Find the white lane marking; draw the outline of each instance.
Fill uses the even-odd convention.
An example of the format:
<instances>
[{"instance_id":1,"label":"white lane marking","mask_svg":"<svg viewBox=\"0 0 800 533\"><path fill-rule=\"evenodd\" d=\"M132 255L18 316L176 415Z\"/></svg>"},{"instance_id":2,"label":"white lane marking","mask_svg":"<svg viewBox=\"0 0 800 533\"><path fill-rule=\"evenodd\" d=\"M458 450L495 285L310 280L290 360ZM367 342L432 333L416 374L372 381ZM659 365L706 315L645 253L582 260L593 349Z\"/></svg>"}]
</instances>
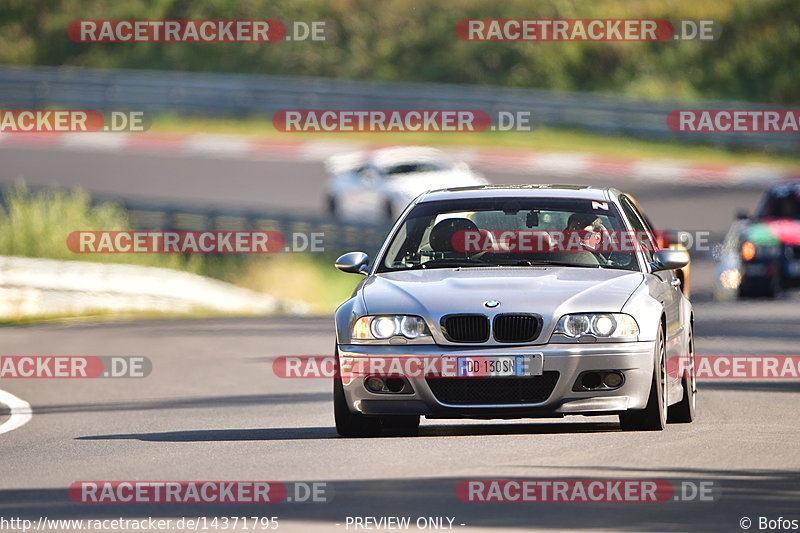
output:
<instances>
[{"instance_id":1,"label":"white lane marking","mask_svg":"<svg viewBox=\"0 0 800 533\"><path fill-rule=\"evenodd\" d=\"M6 405L10 410L10 416L8 420L0 425L0 434L9 432L22 426L31 420L32 416L32 410L30 404L19 398L5 391L0 390L0 404Z\"/></svg>"}]
</instances>

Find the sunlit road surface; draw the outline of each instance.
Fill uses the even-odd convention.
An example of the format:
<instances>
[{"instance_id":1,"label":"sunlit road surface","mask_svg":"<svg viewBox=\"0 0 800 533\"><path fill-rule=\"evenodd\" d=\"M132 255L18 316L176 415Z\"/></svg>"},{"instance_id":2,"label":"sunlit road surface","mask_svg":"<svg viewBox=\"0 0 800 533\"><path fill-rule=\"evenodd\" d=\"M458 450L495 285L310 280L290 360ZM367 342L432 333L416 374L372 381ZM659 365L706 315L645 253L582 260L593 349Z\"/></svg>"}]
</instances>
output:
<instances>
[{"instance_id":1,"label":"sunlit road surface","mask_svg":"<svg viewBox=\"0 0 800 533\"><path fill-rule=\"evenodd\" d=\"M33 405L33 419L25 425L0 436L0 516L28 518L211 517L278 516L281 531L355 531L347 517L453 517L453 529L645 531L741 531L740 520L749 516L756 531L759 517L800 518L800 417L796 415L800 399L800 382L783 380L741 381L712 380L700 382L699 419L692 425L672 425L662 433L621 433L615 417L512 421L425 421L417 438L341 439L334 433L329 380L282 380L272 375L271 362L279 355L330 355L334 346L332 318L237 319L0 327L2 355L146 355L153 363L153 373L145 379L54 380L2 380L0 387ZM67 486L80 480L254 480L327 482L328 503L228 504L209 505L79 504L69 500ZM795 293L775 302L759 300L728 304L709 301L710 264L696 264L696 343L700 355L796 355L800 338L800 298ZM714 483L717 500L655 503L469 503L458 500L455 489L460 480L473 479L650 479ZM738 205L711 190L704 192L705 213L686 208L683 199L697 190L684 188L660 198L639 198L664 223L666 212L687 223L717 212L723 229Z\"/></svg>"},{"instance_id":2,"label":"sunlit road surface","mask_svg":"<svg viewBox=\"0 0 800 533\"><path fill-rule=\"evenodd\" d=\"M3 459L0 500L2 516L52 517L181 516L279 516L285 529L295 520L321 531L344 530L346 516L453 516L467 527L606 529L644 531L735 531L741 516L790 516L798 510L800 417L795 416L800 388L798 381L702 381L699 419L694 424L671 426L663 433L620 433L614 417L577 417L548 421L424 421L420 438L341 439L333 432L329 380L282 380L271 374L271 361L278 355L331 354L332 334L331 320L302 318L155 322L94 325L14 327L0 329L0 343L8 354L146 354L154 362L153 374L142 380L5 380L2 387L34 405L33 420L0 438ZM333 499L328 503L259 505L97 505L72 503L65 488L79 480L231 480L326 481ZM650 503L465 503L456 498L455 488L460 479L537 478L712 480L722 489L719 501ZM707 303L697 306L697 343L700 354L792 354L797 344L798 298L773 303L751 302L733 308ZM759 325L771 334L767 337L755 335ZM747 316L748 327L743 330L740 321Z\"/></svg>"}]
</instances>

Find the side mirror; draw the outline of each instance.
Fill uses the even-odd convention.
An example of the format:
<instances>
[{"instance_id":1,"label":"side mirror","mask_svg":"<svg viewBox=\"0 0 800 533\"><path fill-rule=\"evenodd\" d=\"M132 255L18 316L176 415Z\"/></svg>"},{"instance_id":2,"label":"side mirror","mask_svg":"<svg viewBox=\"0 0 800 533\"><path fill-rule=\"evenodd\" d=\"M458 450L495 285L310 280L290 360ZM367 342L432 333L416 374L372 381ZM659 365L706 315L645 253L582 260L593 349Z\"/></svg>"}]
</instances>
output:
<instances>
[{"instance_id":1,"label":"side mirror","mask_svg":"<svg viewBox=\"0 0 800 533\"><path fill-rule=\"evenodd\" d=\"M654 253L654 260L651 265L653 272L668 270L673 270L682 268L689 264L690 258L688 252L682 250L666 249L659 250Z\"/></svg>"},{"instance_id":2,"label":"side mirror","mask_svg":"<svg viewBox=\"0 0 800 533\"><path fill-rule=\"evenodd\" d=\"M368 265L369 261L369 257L366 253L360 252L349 252L339 257L335 263L335 267L341 271L347 273L356 273L364 275L368 273L369 269Z\"/></svg>"},{"instance_id":3,"label":"side mirror","mask_svg":"<svg viewBox=\"0 0 800 533\"><path fill-rule=\"evenodd\" d=\"M738 210L736 214L736 219L739 220L747 220L750 218L749 213L745 210Z\"/></svg>"}]
</instances>

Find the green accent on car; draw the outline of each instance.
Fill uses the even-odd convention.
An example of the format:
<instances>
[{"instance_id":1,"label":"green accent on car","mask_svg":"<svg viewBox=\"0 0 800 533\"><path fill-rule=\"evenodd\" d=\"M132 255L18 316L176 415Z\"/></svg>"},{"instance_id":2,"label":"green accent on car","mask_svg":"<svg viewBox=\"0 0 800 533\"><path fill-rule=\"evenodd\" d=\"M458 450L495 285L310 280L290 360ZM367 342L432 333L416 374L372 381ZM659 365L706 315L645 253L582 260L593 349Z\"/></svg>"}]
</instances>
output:
<instances>
[{"instance_id":1,"label":"green accent on car","mask_svg":"<svg viewBox=\"0 0 800 533\"><path fill-rule=\"evenodd\" d=\"M745 239L756 245L778 245L782 242L778 238L772 231L768 224L762 223L756 223L749 227L748 227L745 233Z\"/></svg>"}]
</instances>

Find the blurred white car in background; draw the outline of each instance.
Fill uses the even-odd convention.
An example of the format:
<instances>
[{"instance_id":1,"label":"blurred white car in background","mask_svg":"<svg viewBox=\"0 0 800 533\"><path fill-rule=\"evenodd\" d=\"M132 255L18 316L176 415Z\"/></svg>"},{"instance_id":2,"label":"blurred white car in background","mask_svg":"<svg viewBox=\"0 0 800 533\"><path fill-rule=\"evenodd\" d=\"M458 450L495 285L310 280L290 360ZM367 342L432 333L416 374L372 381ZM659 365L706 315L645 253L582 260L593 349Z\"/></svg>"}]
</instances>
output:
<instances>
[{"instance_id":1,"label":"blurred white car in background","mask_svg":"<svg viewBox=\"0 0 800 533\"><path fill-rule=\"evenodd\" d=\"M427 147L394 147L368 152L364 151L332 156L324 164L329 177L326 193L328 213L337 219L382 222L393 222L411 201L423 192L433 189L485 185L489 183L482 175L472 170L466 162L453 160L441 150Z\"/></svg>"}]
</instances>

